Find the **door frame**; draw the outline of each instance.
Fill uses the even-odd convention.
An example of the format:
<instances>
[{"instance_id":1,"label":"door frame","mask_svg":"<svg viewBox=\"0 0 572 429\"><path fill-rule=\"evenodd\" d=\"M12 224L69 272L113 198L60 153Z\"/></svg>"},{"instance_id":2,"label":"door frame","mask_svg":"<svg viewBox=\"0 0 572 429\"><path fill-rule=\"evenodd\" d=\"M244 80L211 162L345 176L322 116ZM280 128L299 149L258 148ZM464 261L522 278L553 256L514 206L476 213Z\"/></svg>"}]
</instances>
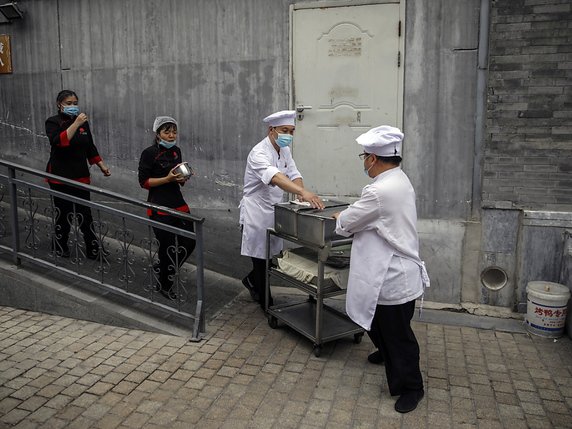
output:
<instances>
[{"instance_id":1,"label":"door frame","mask_svg":"<svg viewBox=\"0 0 572 429\"><path fill-rule=\"evenodd\" d=\"M293 59L294 55L293 46L293 32L294 12L297 10L307 9L345 7L384 4L399 4L399 20L401 24L401 33L399 41L400 65L398 75L397 120L396 126L403 130L404 94L405 54L405 37L406 31L405 20L406 0L326 0L324 1L312 1L308 2L291 4L289 8L289 77L288 82L289 104L291 110L295 110L294 78L293 71Z\"/></svg>"}]
</instances>

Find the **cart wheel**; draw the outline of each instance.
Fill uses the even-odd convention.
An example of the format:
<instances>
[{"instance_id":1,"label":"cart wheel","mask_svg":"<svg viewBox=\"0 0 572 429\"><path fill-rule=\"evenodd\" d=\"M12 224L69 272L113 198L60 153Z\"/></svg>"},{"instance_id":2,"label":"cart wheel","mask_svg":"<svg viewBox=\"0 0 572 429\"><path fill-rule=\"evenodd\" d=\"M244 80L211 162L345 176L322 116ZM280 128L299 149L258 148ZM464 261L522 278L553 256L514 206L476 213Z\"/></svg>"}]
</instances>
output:
<instances>
[{"instance_id":1,"label":"cart wheel","mask_svg":"<svg viewBox=\"0 0 572 429\"><path fill-rule=\"evenodd\" d=\"M268 318L268 322L269 326L273 329L276 329L278 326L278 321L276 317L269 315Z\"/></svg>"},{"instance_id":2,"label":"cart wheel","mask_svg":"<svg viewBox=\"0 0 572 429\"><path fill-rule=\"evenodd\" d=\"M358 334L354 334L354 343L356 344L360 344L362 340L364 333L356 333Z\"/></svg>"},{"instance_id":3,"label":"cart wheel","mask_svg":"<svg viewBox=\"0 0 572 429\"><path fill-rule=\"evenodd\" d=\"M314 344L313 349L314 354L316 357L320 357L322 348L321 345Z\"/></svg>"}]
</instances>

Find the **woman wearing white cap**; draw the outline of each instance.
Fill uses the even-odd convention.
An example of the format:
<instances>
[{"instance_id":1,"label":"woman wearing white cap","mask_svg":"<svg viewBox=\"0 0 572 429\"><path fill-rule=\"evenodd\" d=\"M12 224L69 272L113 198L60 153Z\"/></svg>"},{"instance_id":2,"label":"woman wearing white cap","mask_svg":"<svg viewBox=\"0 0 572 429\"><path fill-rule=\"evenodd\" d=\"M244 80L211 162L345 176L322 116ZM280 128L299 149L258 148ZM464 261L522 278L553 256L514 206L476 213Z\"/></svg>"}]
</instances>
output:
<instances>
[{"instance_id":1,"label":"woman wearing white cap","mask_svg":"<svg viewBox=\"0 0 572 429\"><path fill-rule=\"evenodd\" d=\"M250 151L245 169L243 195L240 205L240 223L243 228L241 254L252 258L253 270L242 280L243 284L249 291L253 300L258 301L263 309L265 305L266 236L267 229L274 226L274 205L282 201L284 191L296 194L300 200L310 202L313 208L324 208L323 202L317 195L305 189L302 177L292 157L290 148L295 128L295 111L278 111L262 120L268 125L268 135ZM282 249L282 240L272 235L270 245L270 256L277 255ZM273 300L269 296L270 306Z\"/></svg>"},{"instance_id":2,"label":"woman wearing white cap","mask_svg":"<svg viewBox=\"0 0 572 429\"><path fill-rule=\"evenodd\" d=\"M174 172L174 168L182 162L181 149L176 145L177 133L177 122L174 118L167 116L158 116L154 122L152 131L156 132L153 144L142 152L139 164L138 177L141 187L149 190L147 202L166 207L189 214L190 210L183 197L180 189L185 183L188 178ZM179 268L193 251L195 246L195 240L174 234L158 228L153 228L156 237L159 242L159 248L158 252L159 262L154 268L159 277L159 292L164 296L173 300L177 300L177 295L173 288L173 280L176 269L174 262L178 258ZM148 210L148 214L152 220L190 231L194 231L193 223L157 210ZM174 255L176 250L179 255Z\"/></svg>"},{"instance_id":3,"label":"woman wearing white cap","mask_svg":"<svg viewBox=\"0 0 572 429\"><path fill-rule=\"evenodd\" d=\"M358 137L357 141L363 148L362 154L364 173L374 179L372 183L364 187L359 200L340 213L333 215L336 219L336 233L345 236L354 235L352 247L345 309L352 320L367 330L372 341L378 350L368 357L369 361L376 364L384 363L390 395L401 395L395 404L396 411L404 413L414 410L424 394L423 382L419 366L419 346L410 325L415 307L415 300L423 295L424 288L430 285L424 264L419 257L419 247L416 226L417 220L414 190L408 178L400 167L403 135L399 129L389 126L379 126Z\"/></svg>"}]
</instances>

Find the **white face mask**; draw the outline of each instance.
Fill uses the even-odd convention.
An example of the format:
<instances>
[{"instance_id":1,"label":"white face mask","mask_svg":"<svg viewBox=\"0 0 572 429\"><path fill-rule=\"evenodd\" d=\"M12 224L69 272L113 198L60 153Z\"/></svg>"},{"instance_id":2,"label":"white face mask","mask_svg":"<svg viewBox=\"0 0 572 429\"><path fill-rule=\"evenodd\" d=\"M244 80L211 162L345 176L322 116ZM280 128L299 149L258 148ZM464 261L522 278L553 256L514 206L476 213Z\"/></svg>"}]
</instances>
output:
<instances>
[{"instance_id":1,"label":"white face mask","mask_svg":"<svg viewBox=\"0 0 572 429\"><path fill-rule=\"evenodd\" d=\"M365 175L369 177L370 177L369 175L369 171L373 166L375 164L373 164L368 168L364 168L363 170ZM371 154L367 156L364 160L365 163L365 159L370 158L368 157L372 155Z\"/></svg>"}]
</instances>

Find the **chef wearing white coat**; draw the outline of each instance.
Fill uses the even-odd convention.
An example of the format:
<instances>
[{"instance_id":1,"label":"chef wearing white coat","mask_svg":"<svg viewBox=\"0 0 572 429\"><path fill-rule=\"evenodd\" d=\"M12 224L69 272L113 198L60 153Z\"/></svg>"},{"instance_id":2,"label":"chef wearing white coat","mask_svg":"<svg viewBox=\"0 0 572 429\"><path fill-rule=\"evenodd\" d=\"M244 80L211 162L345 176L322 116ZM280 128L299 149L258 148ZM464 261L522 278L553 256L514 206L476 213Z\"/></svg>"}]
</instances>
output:
<instances>
[{"instance_id":1,"label":"chef wearing white coat","mask_svg":"<svg viewBox=\"0 0 572 429\"><path fill-rule=\"evenodd\" d=\"M414 190L408 178L400 167L403 135L399 129L389 126L379 126L358 137L357 142L364 148L359 157L363 159L364 173L374 180L363 188L360 199L340 213L333 215L336 219L336 233L345 236L353 235L349 276L346 299L346 310L351 319L364 328L378 349L368 357L369 362L385 365L390 395L401 395L395 404L396 411L404 413L414 410L424 394L422 377L419 366L419 346L410 325L415 307L415 300L423 295L424 286L428 286L428 278L425 267L418 254L419 247L416 226L417 220Z\"/></svg>"},{"instance_id":2,"label":"chef wearing white coat","mask_svg":"<svg viewBox=\"0 0 572 429\"><path fill-rule=\"evenodd\" d=\"M243 197L240 204L240 223L242 227L242 238L241 255L252 257L253 269L243 280L243 284L249 291L253 300L258 301L263 309L265 304L266 246L266 230L274 226L274 205L283 201L284 191L296 194L299 200L309 202L314 208L324 208L323 202L317 195L305 189L302 177L292 157L290 146L292 144L295 127L295 111L286 110L273 113L262 120L269 126L267 136L252 149L248 155L244 178ZM282 240L272 235L270 245L270 255L274 256L282 250ZM270 306L273 300L269 296Z\"/></svg>"}]
</instances>

